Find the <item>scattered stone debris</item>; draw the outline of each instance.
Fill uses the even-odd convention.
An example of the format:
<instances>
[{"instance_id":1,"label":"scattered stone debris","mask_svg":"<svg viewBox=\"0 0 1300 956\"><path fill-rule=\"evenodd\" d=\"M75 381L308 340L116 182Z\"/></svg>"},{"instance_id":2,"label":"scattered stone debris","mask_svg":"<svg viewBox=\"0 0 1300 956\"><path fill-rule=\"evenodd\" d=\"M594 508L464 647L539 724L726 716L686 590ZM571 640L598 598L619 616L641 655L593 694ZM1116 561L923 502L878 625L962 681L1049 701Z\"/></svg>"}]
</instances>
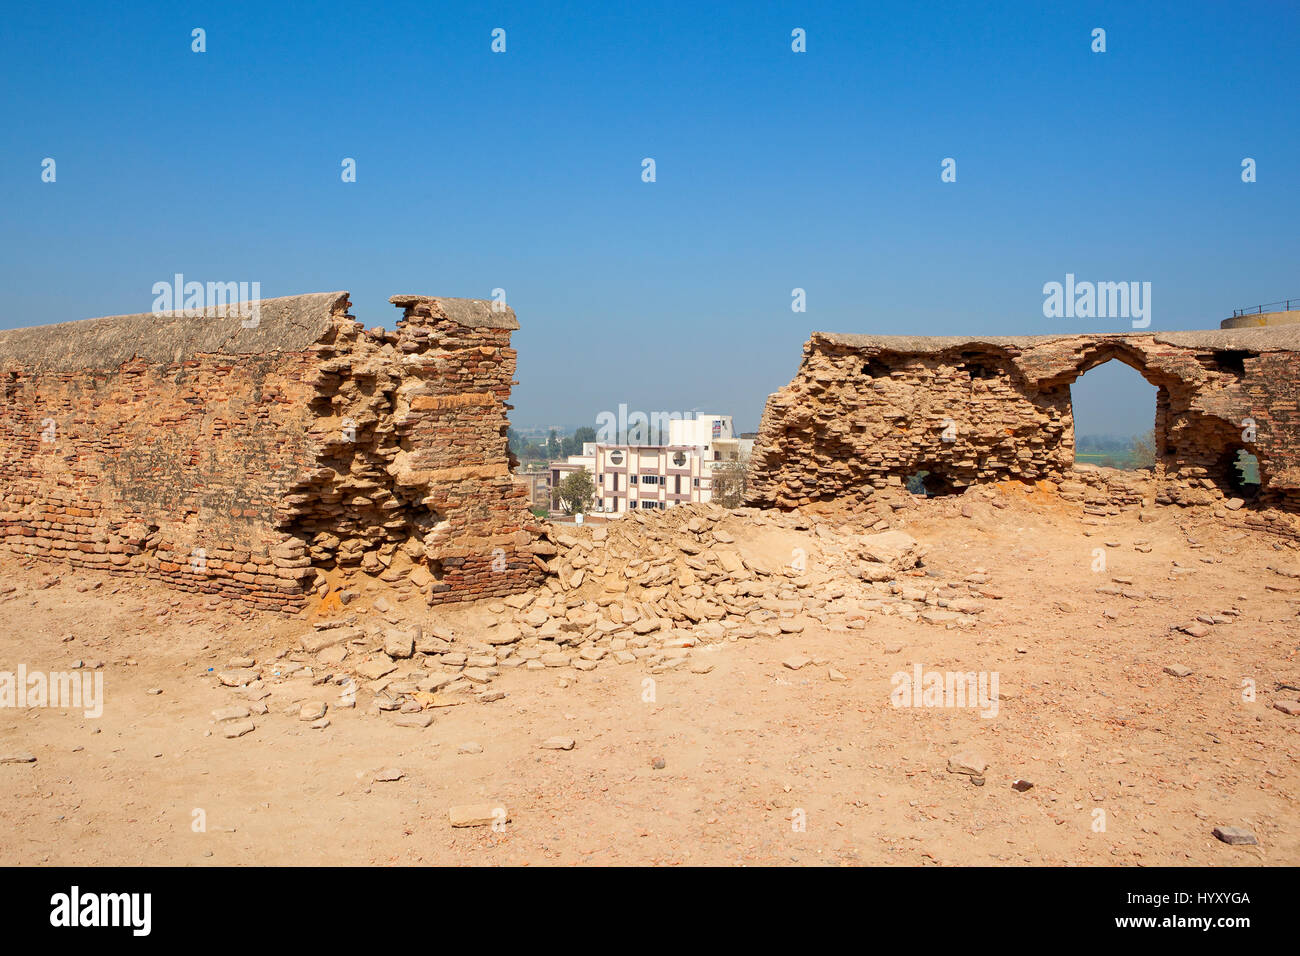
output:
<instances>
[{"instance_id":1,"label":"scattered stone debris","mask_svg":"<svg viewBox=\"0 0 1300 956\"><path fill-rule=\"evenodd\" d=\"M1229 826L1215 826L1212 831L1213 835L1222 842L1231 845L1257 845L1257 838L1251 830L1243 827Z\"/></svg>"},{"instance_id":2,"label":"scattered stone debris","mask_svg":"<svg viewBox=\"0 0 1300 956\"><path fill-rule=\"evenodd\" d=\"M975 777L983 777L987 767L987 761L980 755L972 751L963 751L949 757L947 768L949 773L963 774Z\"/></svg>"},{"instance_id":3,"label":"scattered stone debris","mask_svg":"<svg viewBox=\"0 0 1300 956\"><path fill-rule=\"evenodd\" d=\"M323 702L311 702L303 703L299 709L298 716L299 720L307 722L318 720L324 716L328 706Z\"/></svg>"},{"instance_id":4,"label":"scattered stone debris","mask_svg":"<svg viewBox=\"0 0 1300 956\"><path fill-rule=\"evenodd\" d=\"M339 687L338 709L353 709L364 694L372 713L387 714L399 726L429 727L427 711L468 701L491 702L505 695L491 686L507 669L558 670L567 675L639 663L651 675L680 670L702 676L714 670L714 662L695 657L696 650L732 640L797 638L811 625L862 628L870 615L965 629L973 627L988 601L1001 598L990 590L991 575L982 567L953 578L922 563L930 548L898 529L855 531L840 520L796 513L729 510L710 504L687 504L660 512L630 513L615 523L583 526L538 526L533 558L546 573L543 586L487 605L494 618L488 627L464 635L431 619L410 621L410 609L386 600L381 620L368 621L364 597L336 619L315 621L299 640L299 652L276 655L276 664L257 666L253 653L232 660L215 675L220 684L238 689L303 679ZM845 544L822 552L813 572L802 559L780 566L763 555L795 533L811 548L832 537ZM783 663L791 670L826 662L795 653ZM298 714L307 723L326 716L314 702ZM847 680L840 668L827 667L827 680ZM755 545L755 536L767 535L767 549ZM885 652L898 653L903 644L890 643Z\"/></svg>"},{"instance_id":5,"label":"scattered stone debris","mask_svg":"<svg viewBox=\"0 0 1300 956\"><path fill-rule=\"evenodd\" d=\"M511 819L508 812L503 806L491 804L468 805L452 806L449 810L449 823L454 828L490 826L499 821L503 824Z\"/></svg>"},{"instance_id":6,"label":"scattered stone debris","mask_svg":"<svg viewBox=\"0 0 1300 956\"><path fill-rule=\"evenodd\" d=\"M424 729L432 725L434 719L432 714L426 713L416 713L414 714L404 714L396 718L393 723L397 726L419 729Z\"/></svg>"},{"instance_id":7,"label":"scattered stone debris","mask_svg":"<svg viewBox=\"0 0 1300 956\"><path fill-rule=\"evenodd\" d=\"M219 681L224 685L230 687L244 687L259 679L261 675L258 670L246 668L224 670L217 675Z\"/></svg>"},{"instance_id":8,"label":"scattered stone debris","mask_svg":"<svg viewBox=\"0 0 1300 956\"><path fill-rule=\"evenodd\" d=\"M224 736L231 739L243 736L257 729L251 719L244 719L242 720L228 720L221 723L220 727Z\"/></svg>"}]
</instances>

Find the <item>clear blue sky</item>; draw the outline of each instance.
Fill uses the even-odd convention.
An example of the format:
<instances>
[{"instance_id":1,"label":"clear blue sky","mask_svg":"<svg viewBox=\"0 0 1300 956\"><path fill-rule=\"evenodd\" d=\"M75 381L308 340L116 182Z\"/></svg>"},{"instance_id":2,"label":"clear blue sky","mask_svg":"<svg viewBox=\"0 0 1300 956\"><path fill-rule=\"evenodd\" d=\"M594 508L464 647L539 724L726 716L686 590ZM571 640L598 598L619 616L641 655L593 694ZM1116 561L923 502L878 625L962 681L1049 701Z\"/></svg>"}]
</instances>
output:
<instances>
[{"instance_id":1,"label":"clear blue sky","mask_svg":"<svg viewBox=\"0 0 1300 956\"><path fill-rule=\"evenodd\" d=\"M810 330L927 334L1016 334L1129 328L1127 320L1044 319L1042 284L1065 278L1151 281L1154 330L1214 326L1235 307L1300 294L1300 9L1296 2L1231 3L787 4L423 3L8 5L0 48L2 328L150 309L152 284L179 272L199 281L260 281L264 296L347 288L363 322L393 324L389 294L407 292L488 298L500 286L522 322L515 424L592 423L603 409L731 411L742 429L755 428L767 394L790 380ZM1098 387L1096 431L1132 432L1148 425L1151 397L1135 384ZM939 181L943 158L957 159L957 183ZM357 159L357 183L340 181L342 158ZM807 289L807 313L790 311L792 288ZM207 53L191 53L192 28L206 29ZM41 183L42 158L57 160L57 182ZM1256 159L1258 182L1241 182L1242 158ZM489 50L494 27L508 31L504 55ZM1106 29L1107 53L1091 52L1093 27ZM807 53L791 52L793 28L807 30ZM642 158L656 159L657 182L641 181Z\"/></svg>"}]
</instances>

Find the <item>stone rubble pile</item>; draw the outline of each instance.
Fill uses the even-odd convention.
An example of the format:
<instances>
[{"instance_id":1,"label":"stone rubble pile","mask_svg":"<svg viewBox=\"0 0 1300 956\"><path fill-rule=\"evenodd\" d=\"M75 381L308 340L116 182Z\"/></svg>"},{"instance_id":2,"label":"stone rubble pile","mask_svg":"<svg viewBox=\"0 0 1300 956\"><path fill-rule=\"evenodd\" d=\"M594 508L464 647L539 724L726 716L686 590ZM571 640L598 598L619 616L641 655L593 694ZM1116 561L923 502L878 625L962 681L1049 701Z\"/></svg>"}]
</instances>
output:
<instances>
[{"instance_id":1,"label":"stone rubble pile","mask_svg":"<svg viewBox=\"0 0 1300 956\"><path fill-rule=\"evenodd\" d=\"M436 621L412 623L382 601L384 624L356 614L319 623L273 665L232 667L216 675L220 683L257 692L280 681L299 686L296 694L282 694L296 717L304 701L339 699L328 706L356 706L359 694L370 708L411 726L427 726L436 708L504 696L490 685L508 668L567 673L639 663L652 675L683 668L706 674L712 665L692 658L692 649L719 642L800 633L811 624L862 630L871 614L952 627L972 628L989 600L997 597L983 568L952 582L922 564L928 549L905 532L860 530L825 517L694 504L595 525L553 527L531 547L548 570L545 586L486 605L494 623L468 634ZM313 721L327 719L313 708Z\"/></svg>"}]
</instances>

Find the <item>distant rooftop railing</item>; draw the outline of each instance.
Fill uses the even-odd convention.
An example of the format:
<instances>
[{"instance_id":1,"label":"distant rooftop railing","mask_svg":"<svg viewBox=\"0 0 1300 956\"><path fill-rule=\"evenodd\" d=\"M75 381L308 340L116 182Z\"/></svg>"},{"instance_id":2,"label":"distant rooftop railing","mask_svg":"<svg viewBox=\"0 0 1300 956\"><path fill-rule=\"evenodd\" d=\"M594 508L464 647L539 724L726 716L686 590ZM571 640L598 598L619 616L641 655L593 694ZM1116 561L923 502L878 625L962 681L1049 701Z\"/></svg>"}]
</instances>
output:
<instances>
[{"instance_id":1,"label":"distant rooftop railing","mask_svg":"<svg viewBox=\"0 0 1300 956\"><path fill-rule=\"evenodd\" d=\"M1276 311L1290 311L1294 308L1300 309L1300 298L1279 301L1241 309L1233 310L1233 318L1237 317ZM1285 306L1281 309L1276 309L1275 306Z\"/></svg>"}]
</instances>

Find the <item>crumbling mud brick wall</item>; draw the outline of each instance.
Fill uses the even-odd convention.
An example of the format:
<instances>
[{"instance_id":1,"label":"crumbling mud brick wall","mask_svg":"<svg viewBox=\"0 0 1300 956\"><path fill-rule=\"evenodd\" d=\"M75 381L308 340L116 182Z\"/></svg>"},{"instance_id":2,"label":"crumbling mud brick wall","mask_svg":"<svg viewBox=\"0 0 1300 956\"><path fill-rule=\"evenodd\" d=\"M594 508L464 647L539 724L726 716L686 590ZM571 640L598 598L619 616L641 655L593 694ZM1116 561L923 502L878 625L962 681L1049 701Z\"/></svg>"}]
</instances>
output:
<instances>
[{"instance_id":1,"label":"crumbling mud brick wall","mask_svg":"<svg viewBox=\"0 0 1300 956\"><path fill-rule=\"evenodd\" d=\"M1300 327L1185 332L974 338L812 334L793 382L769 398L750 463L749 503L788 508L819 502L860 500L924 471L927 494L955 493L975 484L1009 479L1062 481L1072 476L1075 449L1070 384L1087 370L1112 359L1129 364L1156 388L1154 502L1206 506L1244 493L1235 463L1241 448L1258 458L1261 481L1254 506L1300 511Z\"/></svg>"},{"instance_id":2,"label":"crumbling mud brick wall","mask_svg":"<svg viewBox=\"0 0 1300 956\"><path fill-rule=\"evenodd\" d=\"M389 300L404 310L395 333L346 331L322 350L314 377L312 444L318 451L317 466L294 484L285 506L292 515L284 527L309 544L309 558L318 567L359 568L391 583L408 581L429 594L429 604L515 593L539 581L544 568L531 552L539 528L530 512L527 490L513 481L507 442L509 398L517 357L509 343L511 330L519 328L513 312L484 301L400 295Z\"/></svg>"},{"instance_id":3,"label":"crumbling mud brick wall","mask_svg":"<svg viewBox=\"0 0 1300 956\"><path fill-rule=\"evenodd\" d=\"M157 579L171 585L291 613L356 574L371 573L399 588L418 588L432 603L514 593L535 584L542 574L526 499L511 483L506 427L516 357L508 342L516 317L484 301L394 296L404 313L396 331L366 330L350 315L346 291L261 300L255 320L235 310L121 316L0 332L0 545L20 554Z\"/></svg>"}]
</instances>

